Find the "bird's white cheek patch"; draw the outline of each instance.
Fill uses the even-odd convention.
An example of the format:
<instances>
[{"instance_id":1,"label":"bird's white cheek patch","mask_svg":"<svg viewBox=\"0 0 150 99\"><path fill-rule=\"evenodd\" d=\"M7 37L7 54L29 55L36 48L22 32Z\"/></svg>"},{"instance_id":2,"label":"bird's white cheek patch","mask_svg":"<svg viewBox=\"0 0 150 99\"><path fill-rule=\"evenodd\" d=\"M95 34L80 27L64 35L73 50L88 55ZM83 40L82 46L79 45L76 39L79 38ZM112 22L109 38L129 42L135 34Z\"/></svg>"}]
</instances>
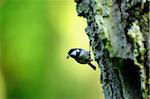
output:
<instances>
[{"instance_id":1,"label":"bird's white cheek patch","mask_svg":"<svg viewBox=\"0 0 150 99\"><path fill-rule=\"evenodd\" d=\"M75 56L76 55L76 51L74 51L70 54L73 55Z\"/></svg>"}]
</instances>

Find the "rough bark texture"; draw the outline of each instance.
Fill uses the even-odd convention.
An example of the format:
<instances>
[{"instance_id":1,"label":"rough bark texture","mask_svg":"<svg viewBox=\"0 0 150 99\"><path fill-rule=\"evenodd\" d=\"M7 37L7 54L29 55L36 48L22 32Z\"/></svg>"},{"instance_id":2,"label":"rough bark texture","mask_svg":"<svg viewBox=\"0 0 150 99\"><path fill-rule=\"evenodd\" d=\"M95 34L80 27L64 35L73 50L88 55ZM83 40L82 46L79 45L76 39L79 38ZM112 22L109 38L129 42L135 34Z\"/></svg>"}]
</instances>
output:
<instances>
[{"instance_id":1,"label":"rough bark texture","mask_svg":"<svg viewBox=\"0 0 150 99\"><path fill-rule=\"evenodd\" d=\"M86 18L88 26L85 30L89 38L94 54L95 60L99 65L101 72L100 80L103 88L104 94L106 99L146 99L150 98L149 95L149 86L150 80L149 76L150 60L150 44L149 21L149 0L75 0L76 4L77 2L76 8L79 16Z\"/></svg>"}]
</instances>

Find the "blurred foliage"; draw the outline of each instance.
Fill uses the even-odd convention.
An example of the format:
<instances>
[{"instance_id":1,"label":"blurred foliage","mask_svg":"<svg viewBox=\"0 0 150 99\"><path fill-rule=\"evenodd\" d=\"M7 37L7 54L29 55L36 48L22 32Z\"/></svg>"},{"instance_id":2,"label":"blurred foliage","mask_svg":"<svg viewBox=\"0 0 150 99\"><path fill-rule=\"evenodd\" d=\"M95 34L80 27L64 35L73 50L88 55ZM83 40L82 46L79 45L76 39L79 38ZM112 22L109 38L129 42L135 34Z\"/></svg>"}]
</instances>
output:
<instances>
[{"instance_id":1,"label":"blurred foliage","mask_svg":"<svg viewBox=\"0 0 150 99\"><path fill-rule=\"evenodd\" d=\"M84 30L87 21L77 16L76 12L75 3L70 0L8 0L4 0L0 2L0 64L0 99L103 99L103 93L101 87L100 89L99 74L98 68L96 72L86 65L81 65L77 63L72 59L68 60L66 58L67 52L70 48L77 47L82 47L88 49L88 39Z\"/></svg>"}]
</instances>

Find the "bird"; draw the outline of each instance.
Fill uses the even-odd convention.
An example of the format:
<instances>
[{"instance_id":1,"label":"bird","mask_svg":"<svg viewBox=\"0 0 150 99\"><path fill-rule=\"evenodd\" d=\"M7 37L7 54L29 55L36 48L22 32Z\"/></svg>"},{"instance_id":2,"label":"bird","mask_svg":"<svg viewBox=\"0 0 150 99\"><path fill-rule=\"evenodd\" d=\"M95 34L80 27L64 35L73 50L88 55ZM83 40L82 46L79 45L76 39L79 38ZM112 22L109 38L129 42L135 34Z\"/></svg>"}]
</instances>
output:
<instances>
[{"instance_id":1,"label":"bird","mask_svg":"<svg viewBox=\"0 0 150 99\"><path fill-rule=\"evenodd\" d=\"M83 64L87 64L94 70L96 70L96 66L94 66L91 62L92 60L90 56L90 51L88 51L82 48L73 48L69 50L68 53L67 58L68 60L70 56L71 57L77 61L78 63Z\"/></svg>"}]
</instances>

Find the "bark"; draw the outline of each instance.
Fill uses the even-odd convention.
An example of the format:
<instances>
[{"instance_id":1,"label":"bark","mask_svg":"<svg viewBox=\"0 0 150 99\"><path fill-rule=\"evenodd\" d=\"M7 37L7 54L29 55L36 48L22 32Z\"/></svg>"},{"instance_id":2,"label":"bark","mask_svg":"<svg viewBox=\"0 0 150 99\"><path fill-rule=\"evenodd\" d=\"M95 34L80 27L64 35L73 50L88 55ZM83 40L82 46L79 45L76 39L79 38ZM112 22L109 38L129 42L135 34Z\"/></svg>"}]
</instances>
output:
<instances>
[{"instance_id":1,"label":"bark","mask_svg":"<svg viewBox=\"0 0 150 99\"><path fill-rule=\"evenodd\" d=\"M150 81L150 77L149 73L150 65L150 44L149 21L149 0L75 0L76 4L76 9L78 13L78 16L81 16L87 19L87 23L88 25L85 30L89 38L90 44L94 53L94 57L100 68L101 74L100 79L104 93L106 99L146 99L150 98L149 92L150 86L149 87Z\"/></svg>"}]
</instances>

